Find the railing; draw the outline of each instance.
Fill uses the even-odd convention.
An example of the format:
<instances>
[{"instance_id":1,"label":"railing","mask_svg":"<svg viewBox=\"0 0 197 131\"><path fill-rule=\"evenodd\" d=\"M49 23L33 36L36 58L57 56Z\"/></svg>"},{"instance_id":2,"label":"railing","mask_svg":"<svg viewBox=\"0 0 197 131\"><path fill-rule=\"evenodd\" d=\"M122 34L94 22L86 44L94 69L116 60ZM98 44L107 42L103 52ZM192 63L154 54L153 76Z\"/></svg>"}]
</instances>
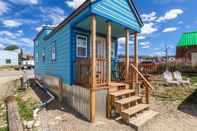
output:
<instances>
[{"instance_id":1,"label":"railing","mask_svg":"<svg viewBox=\"0 0 197 131\"><path fill-rule=\"evenodd\" d=\"M126 66L125 62L118 62L117 65L117 73L114 74L117 74L116 79L116 81L119 81L128 83L133 86L133 85L137 84L137 85L142 86L144 87L144 91L145 99L146 103L149 103L149 91L150 93L149 89L153 89L152 85L150 83L147 79L133 64L134 63L130 63L129 70L128 74L126 74ZM137 82L134 76L135 76L136 72L138 75L138 83ZM126 75L128 75L128 80L126 80ZM138 94L140 92L139 90Z\"/></svg>"},{"instance_id":2,"label":"railing","mask_svg":"<svg viewBox=\"0 0 197 131\"><path fill-rule=\"evenodd\" d=\"M97 83L98 87L99 85L103 86L101 85L106 85L107 83L107 59L103 58L97 58L96 65L96 75Z\"/></svg>"},{"instance_id":3,"label":"railing","mask_svg":"<svg viewBox=\"0 0 197 131\"><path fill-rule=\"evenodd\" d=\"M150 83L144 76L140 71L139 73L139 70L132 64L130 64L131 70L132 68L134 72L132 73L137 73L138 75L138 80L140 77L140 79L142 83L141 85L144 86L145 90L145 99L147 104L149 104L149 99L150 93L149 89L153 89L152 90L154 89Z\"/></svg>"},{"instance_id":4,"label":"railing","mask_svg":"<svg viewBox=\"0 0 197 131\"><path fill-rule=\"evenodd\" d=\"M88 88L90 87L91 72L90 68L91 70L91 63L90 59L77 59L75 63L75 81L77 85L84 86ZM107 84L107 60L103 58L97 58L96 65L96 76L97 86L103 86Z\"/></svg>"},{"instance_id":5,"label":"railing","mask_svg":"<svg viewBox=\"0 0 197 131\"><path fill-rule=\"evenodd\" d=\"M90 67L91 63L90 65L90 59L77 59L75 63L75 81L77 85L83 86L89 88L90 86L90 80L91 74L90 70L91 66Z\"/></svg>"}]
</instances>

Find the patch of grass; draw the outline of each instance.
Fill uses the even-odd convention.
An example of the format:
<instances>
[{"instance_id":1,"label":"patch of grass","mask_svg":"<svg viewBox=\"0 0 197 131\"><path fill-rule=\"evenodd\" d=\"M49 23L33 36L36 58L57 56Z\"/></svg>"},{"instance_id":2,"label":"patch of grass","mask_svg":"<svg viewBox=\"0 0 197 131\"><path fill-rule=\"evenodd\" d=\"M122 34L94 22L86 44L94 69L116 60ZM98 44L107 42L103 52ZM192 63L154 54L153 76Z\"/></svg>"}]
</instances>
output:
<instances>
[{"instance_id":1,"label":"patch of grass","mask_svg":"<svg viewBox=\"0 0 197 131\"><path fill-rule=\"evenodd\" d=\"M193 73L195 74L190 73L188 74L183 74L184 79L189 78L190 78L191 82L193 83L197 83L197 74Z\"/></svg>"},{"instance_id":2,"label":"patch of grass","mask_svg":"<svg viewBox=\"0 0 197 131\"><path fill-rule=\"evenodd\" d=\"M0 69L0 71L11 71L15 70L16 66L1 66Z\"/></svg>"},{"instance_id":3,"label":"patch of grass","mask_svg":"<svg viewBox=\"0 0 197 131\"><path fill-rule=\"evenodd\" d=\"M165 101L183 101L185 99L195 91L195 88L190 88L186 86L186 87L179 86L175 87L171 87L159 86L161 87L157 87L154 92L154 97L155 95L156 100Z\"/></svg>"},{"instance_id":4,"label":"patch of grass","mask_svg":"<svg viewBox=\"0 0 197 131\"><path fill-rule=\"evenodd\" d=\"M32 100L30 98L25 101L23 99L22 100L20 96L17 96L16 99L19 109L19 113L23 121L24 120L29 121L33 119L33 109L34 109L36 104L32 102Z\"/></svg>"},{"instance_id":5,"label":"patch of grass","mask_svg":"<svg viewBox=\"0 0 197 131\"><path fill-rule=\"evenodd\" d=\"M8 127L2 127L1 126L0 131L9 131Z\"/></svg>"},{"instance_id":6,"label":"patch of grass","mask_svg":"<svg viewBox=\"0 0 197 131\"><path fill-rule=\"evenodd\" d=\"M7 119L6 112L6 108L3 101L0 101L0 131L8 131L8 130L7 127L8 129L7 124Z\"/></svg>"}]
</instances>

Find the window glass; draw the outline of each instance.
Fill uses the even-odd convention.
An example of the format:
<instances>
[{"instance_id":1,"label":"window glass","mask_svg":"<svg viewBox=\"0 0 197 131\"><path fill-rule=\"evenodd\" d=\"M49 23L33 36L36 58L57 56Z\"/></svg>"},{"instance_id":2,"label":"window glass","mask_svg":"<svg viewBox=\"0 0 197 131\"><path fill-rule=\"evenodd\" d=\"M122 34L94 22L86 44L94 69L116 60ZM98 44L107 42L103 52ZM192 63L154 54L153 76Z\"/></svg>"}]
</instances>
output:
<instances>
[{"instance_id":1,"label":"window glass","mask_svg":"<svg viewBox=\"0 0 197 131\"><path fill-rule=\"evenodd\" d=\"M42 53L42 61L45 61L45 56L46 58L45 54L45 50L43 48Z\"/></svg>"},{"instance_id":2,"label":"window glass","mask_svg":"<svg viewBox=\"0 0 197 131\"><path fill-rule=\"evenodd\" d=\"M52 47L52 51L51 49L52 53L52 60L55 60L56 58L56 47Z\"/></svg>"},{"instance_id":3,"label":"window glass","mask_svg":"<svg viewBox=\"0 0 197 131\"><path fill-rule=\"evenodd\" d=\"M6 60L6 64L11 64L11 59L6 59L5 62Z\"/></svg>"},{"instance_id":4,"label":"window glass","mask_svg":"<svg viewBox=\"0 0 197 131\"><path fill-rule=\"evenodd\" d=\"M77 40L77 57L87 57L87 36L81 35L77 35L76 42Z\"/></svg>"}]
</instances>

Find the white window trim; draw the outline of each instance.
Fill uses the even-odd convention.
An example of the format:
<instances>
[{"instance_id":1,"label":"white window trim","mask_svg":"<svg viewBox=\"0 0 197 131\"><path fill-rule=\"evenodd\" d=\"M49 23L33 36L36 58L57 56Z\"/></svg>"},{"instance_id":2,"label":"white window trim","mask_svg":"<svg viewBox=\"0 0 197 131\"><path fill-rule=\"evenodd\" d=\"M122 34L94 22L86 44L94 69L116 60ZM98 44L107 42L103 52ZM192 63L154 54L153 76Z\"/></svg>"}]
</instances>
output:
<instances>
[{"instance_id":1,"label":"white window trim","mask_svg":"<svg viewBox=\"0 0 197 131\"><path fill-rule=\"evenodd\" d=\"M53 48L52 46L51 53L51 57L52 61L55 61L56 59L56 46L54 46ZM54 48L54 53L53 51Z\"/></svg>"},{"instance_id":2,"label":"white window trim","mask_svg":"<svg viewBox=\"0 0 197 131\"><path fill-rule=\"evenodd\" d=\"M77 57L82 58L87 58L87 52L88 48L87 50L87 44L88 40L86 35L78 35L80 34L76 35L76 48L77 52L76 50L77 56ZM84 46L79 46L78 43L78 37L82 37L85 38L86 42L86 45ZM86 49L85 56L80 56L78 53L78 48L81 47Z\"/></svg>"}]
</instances>

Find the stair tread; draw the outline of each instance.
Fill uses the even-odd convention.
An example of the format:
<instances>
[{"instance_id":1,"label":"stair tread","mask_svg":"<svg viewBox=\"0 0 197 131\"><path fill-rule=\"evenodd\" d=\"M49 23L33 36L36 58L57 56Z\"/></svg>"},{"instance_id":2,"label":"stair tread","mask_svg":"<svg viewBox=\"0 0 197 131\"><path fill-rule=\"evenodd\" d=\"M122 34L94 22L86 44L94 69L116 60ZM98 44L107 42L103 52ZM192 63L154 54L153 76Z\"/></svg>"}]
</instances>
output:
<instances>
[{"instance_id":1,"label":"stair tread","mask_svg":"<svg viewBox=\"0 0 197 131\"><path fill-rule=\"evenodd\" d=\"M129 84L125 83L112 82L111 85L111 86L115 87L116 86L125 86Z\"/></svg>"},{"instance_id":2,"label":"stair tread","mask_svg":"<svg viewBox=\"0 0 197 131\"><path fill-rule=\"evenodd\" d=\"M128 89L123 89L125 90L121 90L114 92L110 93L110 95L115 96L115 97L125 95L125 94L134 93L134 90Z\"/></svg>"},{"instance_id":3,"label":"stair tread","mask_svg":"<svg viewBox=\"0 0 197 131\"><path fill-rule=\"evenodd\" d=\"M136 101L141 99L141 97L137 96L130 96L130 97L118 100L115 101L115 103L124 105L125 104Z\"/></svg>"},{"instance_id":4,"label":"stair tread","mask_svg":"<svg viewBox=\"0 0 197 131\"><path fill-rule=\"evenodd\" d=\"M129 108L121 112L122 113L130 116L140 112L144 110L149 108L149 105L147 104L137 104L137 105Z\"/></svg>"},{"instance_id":5,"label":"stair tread","mask_svg":"<svg viewBox=\"0 0 197 131\"><path fill-rule=\"evenodd\" d=\"M129 123L138 128L146 123L150 120L154 118L154 117L158 115L158 112L157 112L150 110L146 110L148 111L144 111L144 112L137 115L137 117L134 117L130 118Z\"/></svg>"}]
</instances>

